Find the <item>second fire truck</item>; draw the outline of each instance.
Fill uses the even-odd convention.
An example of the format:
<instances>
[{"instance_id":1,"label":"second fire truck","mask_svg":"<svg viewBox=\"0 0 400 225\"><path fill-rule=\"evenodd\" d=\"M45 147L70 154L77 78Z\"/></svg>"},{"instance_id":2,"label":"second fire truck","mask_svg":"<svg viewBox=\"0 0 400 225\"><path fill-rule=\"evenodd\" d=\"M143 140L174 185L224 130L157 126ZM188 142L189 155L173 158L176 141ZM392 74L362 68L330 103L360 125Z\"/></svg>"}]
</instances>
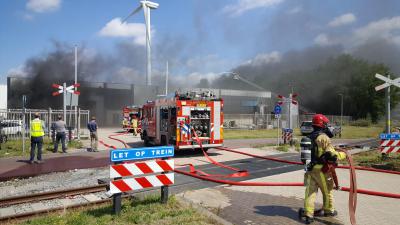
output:
<instances>
[{"instance_id":1,"label":"second fire truck","mask_svg":"<svg viewBox=\"0 0 400 225\"><path fill-rule=\"evenodd\" d=\"M201 142L204 150L213 147L223 146L223 100L215 97L210 91L200 93L194 92L190 92L183 94L176 93L173 97L155 100L144 104L142 108L142 128L141 137L146 146L151 145L174 145L176 150L183 149L196 149L200 148L199 141Z\"/></svg>"}]
</instances>

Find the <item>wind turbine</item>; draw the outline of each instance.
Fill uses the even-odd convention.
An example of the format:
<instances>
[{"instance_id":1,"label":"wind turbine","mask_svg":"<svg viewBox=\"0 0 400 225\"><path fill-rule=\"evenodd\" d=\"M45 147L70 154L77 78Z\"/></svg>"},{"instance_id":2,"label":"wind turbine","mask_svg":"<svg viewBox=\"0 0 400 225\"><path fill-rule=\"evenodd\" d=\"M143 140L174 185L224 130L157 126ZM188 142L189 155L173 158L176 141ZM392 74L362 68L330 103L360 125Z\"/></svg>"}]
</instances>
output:
<instances>
[{"instance_id":1,"label":"wind turbine","mask_svg":"<svg viewBox=\"0 0 400 225\"><path fill-rule=\"evenodd\" d=\"M147 58L147 70L146 83L147 85L151 85L151 36L150 27L151 29L150 22L150 10L153 9L157 9L159 5L158 3L150 2L152 1L142 0L144 1L140 1L140 5L130 14L122 21L122 23L126 22L127 19L138 12L143 8L145 20L146 30L146 38Z\"/></svg>"}]
</instances>

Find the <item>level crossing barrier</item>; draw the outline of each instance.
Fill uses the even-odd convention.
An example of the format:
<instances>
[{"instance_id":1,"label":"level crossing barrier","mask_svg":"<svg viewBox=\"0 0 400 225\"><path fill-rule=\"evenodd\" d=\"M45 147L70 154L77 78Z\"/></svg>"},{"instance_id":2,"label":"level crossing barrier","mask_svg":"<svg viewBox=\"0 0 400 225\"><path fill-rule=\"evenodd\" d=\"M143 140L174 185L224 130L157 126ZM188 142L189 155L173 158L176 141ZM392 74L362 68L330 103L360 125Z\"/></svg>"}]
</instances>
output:
<instances>
[{"instance_id":1,"label":"level crossing barrier","mask_svg":"<svg viewBox=\"0 0 400 225\"><path fill-rule=\"evenodd\" d=\"M282 137L284 144L291 143L293 136L293 129L285 128L284 128L282 130Z\"/></svg>"},{"instance_id":2,"label":"level crossing barrier","mask_svg":"<svg viewBox=\"0 0 400 225\"><path fill-rule=\"evenodd\" d=\"M113 196L113 210L115 214L119 214L121 210L121 197L123 193L144 189L146 188L161 187L161 202L165 204L168 200L168 186L174 184L174 159L169 158L174 156L174 146L159 146L157 147L138 148L126 149L115 149L110 151L110 159L114 164L110 166L110 176L111 180L109 184L109 189L108 193ZM134 160L157 159L158 160L142 161L131 161Z\"/></svg>"},{"instance_id":3,"label":"level crossing barrier","mask_svg":"<svg viewBox=\"0 0 400 225\"><path fill-rule=\"evenodd\" d=\"M400 151L400 134L386 134L384 133L380 135L381 142L380 140L380 150L381 152L386 154L391 153L399 153Z\"/></svg>"}]
</instances>

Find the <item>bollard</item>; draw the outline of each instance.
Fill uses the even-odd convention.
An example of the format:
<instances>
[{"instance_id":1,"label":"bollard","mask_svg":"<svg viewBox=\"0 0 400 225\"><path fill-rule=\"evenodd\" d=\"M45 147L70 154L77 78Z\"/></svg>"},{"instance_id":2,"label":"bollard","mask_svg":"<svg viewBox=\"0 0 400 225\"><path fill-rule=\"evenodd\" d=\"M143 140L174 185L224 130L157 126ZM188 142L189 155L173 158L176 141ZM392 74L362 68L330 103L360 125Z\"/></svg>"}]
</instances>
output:
<instances>
[{"instance_id":1,"label":"bollard","mask_svg":"<svg viewBox=\"0 0 400 225\"><path fill-rule=\"evenodd\" d=\"M72 127L68 127L68 139L71 144L72 138Z\"/></svg>"},{"instance_id":2,"label":"bollard","mask_svg":"<svg viewBox=\"0 0 400 225\"><path fill-rule=\"evenodd\" d=\"M122 205L122 193L118 193L113 195L113 212L115 215L119 215L121 211ZM116 162L113 164L118 165L116 164L120 164L123 162ZM123 178L115 178L115 180L121 179Z\"/></svg>"},{"instance_id":3,"label":"bollard","mask_svg":"<svg viewBox=\"0 0 400 225\"><path fill-rule=\"evenodd\" d=\"M168 201L169 190L169 186L161 186L161 203L166 204ZM170 158L162 158L162 160L166 160ZM165 174L165 172L160 173L163 174Z\"/></svg>"}]
</instances>

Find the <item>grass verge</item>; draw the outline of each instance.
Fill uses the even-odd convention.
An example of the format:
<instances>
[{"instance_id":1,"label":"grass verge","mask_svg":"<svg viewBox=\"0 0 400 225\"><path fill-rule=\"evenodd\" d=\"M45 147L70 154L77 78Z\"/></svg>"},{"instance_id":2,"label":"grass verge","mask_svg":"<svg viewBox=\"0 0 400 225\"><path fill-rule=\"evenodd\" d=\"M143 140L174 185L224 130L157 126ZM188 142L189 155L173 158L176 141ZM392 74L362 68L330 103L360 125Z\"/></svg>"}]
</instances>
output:
<instances>
[{"instance_id":1,"label":"grass verge","mask_svg":"<svg viewBox=\"0 0 400 225\"><path fill-rule=\"evenodd\" d=\"M123 202L121 214L117 216L112 214L112 205L94 206L96 207L76 209L61 214L59 213L55 213L41 217L36 218L17 224L26 225L115 225L123 225L136 224L145 225L149 224L160 225L160 224L167 225L180 224L184 225L189 224L200 224L198 225L218 224L217 222L197 212L194 208L181 205L172 195L167 204L160 204L160 196L150 196L142 200L124 200Z\"/></svg>"},{"instance_id":2,"label":"grass verge","mask_svg":"<svg viewBox=\"0 0 400 225\"><path fill-rule=\"evenodd\" d=\"M278 134L278 129L270 129L268 130L265 129L261 130L224 130L224 139L250 139L271 138L276 138ZM350 139L373 138L378 138L380 133L383 131L383 127L379 126L362 127L354 126L344 126L342 129L342 139ZM298 137L301 136L300 129L294 129L294 135Z\"/></svg>"},{"instance_id":3,"label":"grass verge","mask_svg":"<svg viewBox=\"0 0 400 225\"><path fill-rule=\"evenodd\" d=\"M356 154L352 156L354 161L356 165L370 167L400 171L400 155L396 153L389 154L387 159L383 160L382 159L381 151L375 150L372 151L364 152Z\"/></svg>"},{"instance_id":4,"label":"grass verge","mask_svg":"<svg viewBox=\"0 0 400 225\"><path fill-rule=\"evenodd\" d=\"M23 146L22 139L20 140L10 140L5 143L1 144L0 157L1 158L5 157L20 156L29 156L30 152L30 141L28 137L26 141L25 139L25 153L23 153ZM52 152L54 148L54 146L51 139L46 137L45 139L44 137L43 148L43 154L47 154ZM74 141L68 142L68 148L71 149L79 149L83 147L83 143L77 140L72 140ZM61 151L61 144L60 142L58 149L59 147L58 151Z\"/></svg>"}]
</instances>

